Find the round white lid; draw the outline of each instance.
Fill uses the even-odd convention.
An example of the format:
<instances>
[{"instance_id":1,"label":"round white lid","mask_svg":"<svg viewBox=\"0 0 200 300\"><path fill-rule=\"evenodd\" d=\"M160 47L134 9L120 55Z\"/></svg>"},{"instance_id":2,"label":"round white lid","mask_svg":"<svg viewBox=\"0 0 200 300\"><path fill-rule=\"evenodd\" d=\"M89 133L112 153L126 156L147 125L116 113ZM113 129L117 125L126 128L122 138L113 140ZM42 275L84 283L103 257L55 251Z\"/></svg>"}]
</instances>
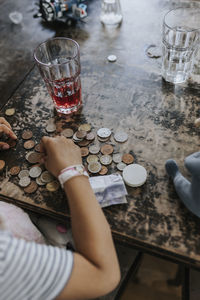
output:
<instances>
[{"instance_id":1,"label":"round white lid","mask_svg":"<svg viewBox=\"0 0 200 300\"><path fill-rule=\"evenodd\" d=\"M142 166L138 164L131 164L124 168L123 173L123 178L125 182L128 186L134 187L138 187L142 185L146 182L147 177L147 173L146 169Z\"/></svg>"}]
</instances>

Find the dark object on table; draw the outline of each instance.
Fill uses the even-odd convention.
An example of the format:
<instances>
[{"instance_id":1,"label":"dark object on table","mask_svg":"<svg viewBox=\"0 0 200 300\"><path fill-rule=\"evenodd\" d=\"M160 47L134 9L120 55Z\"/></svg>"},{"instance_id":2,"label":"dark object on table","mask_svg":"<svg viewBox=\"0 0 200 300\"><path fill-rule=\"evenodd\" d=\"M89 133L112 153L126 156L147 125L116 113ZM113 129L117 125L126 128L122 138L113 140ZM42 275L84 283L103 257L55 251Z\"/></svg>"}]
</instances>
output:
<instances>
[{"instance_id":1,"label":"dark object on table","mask_svg":"<svg viewBox=\"0 0 200 300\"><path fill-rule=\"evenodd\" d=\"M172 177L175 187L177 193L180 198L187 208L194 214L199 217L200 217L200 152L196 152L185 158L185 166L188 170L192 176L192 180L191 182L189 181L181 174L175 161L171 159L166 161L166 170L168 174Z\"/></svg>"},{"instance_id":2,"label":"dark object on table","mask_svg":"<svg viewBox=\"0 0 200 300\"><path fill-rule=\"evenodd\" d=\"M48 22L60 21L64 21L65 22L69 20L79 20L87 16L87 1L85 0L40 0L39 5L39 9L38 13L33 17L40 17L44 20Z\"/></svg>"}]
</instances>

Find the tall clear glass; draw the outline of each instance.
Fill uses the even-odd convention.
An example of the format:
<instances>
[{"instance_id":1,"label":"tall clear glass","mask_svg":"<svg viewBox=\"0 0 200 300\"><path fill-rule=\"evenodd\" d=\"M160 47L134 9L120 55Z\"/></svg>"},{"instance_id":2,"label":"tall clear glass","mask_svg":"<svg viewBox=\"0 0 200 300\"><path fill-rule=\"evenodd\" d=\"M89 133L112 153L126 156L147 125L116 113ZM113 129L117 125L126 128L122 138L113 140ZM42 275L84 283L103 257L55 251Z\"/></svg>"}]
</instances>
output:
<instances>
[{"instance_id":1,"label":"tall clear glass","mask_svg":"<svg viewBox=\"0 0 200 300\"><path fill-rule=\"evenodd\" d=\"M77 111L82 105L81 92L80 65L80 59L79 46L77 42L71 39L66 38L62 37L56 37L48 40L42 43L35 49L34 54L35 59L42 77L44 80L55 105L57 112L64 114L70 114Z\"/></svg>"},{"instance_id":2,"label":"tall clear glass","mask_svg":"<svg viewBox=\"0 0 200 300\"><path fill-rule=\"evenodd\" d=\"M101 22L105 25L113 25L117 26L117 25L121 24L122 20L122 13L120 4L120 0L102 0L101 6L102 5L101 9L101 13L100 18Z\"/></svg>"},{"instance_id":3,"label":"tall clear glass","mask_svg":"<svg viewBox=\"0 0 200 300\"><path fill-rule=\"evenodd\" d=\"M162 75L165 80L174 84L179 83L185 82L188 78L192 72L195 58L199 49L200 35L200 10L196 8L178 8L168 12L164 18L163 25L162 44L163 42L162 50L163 48L162 65Z\"/></svg>"}]
</instances>

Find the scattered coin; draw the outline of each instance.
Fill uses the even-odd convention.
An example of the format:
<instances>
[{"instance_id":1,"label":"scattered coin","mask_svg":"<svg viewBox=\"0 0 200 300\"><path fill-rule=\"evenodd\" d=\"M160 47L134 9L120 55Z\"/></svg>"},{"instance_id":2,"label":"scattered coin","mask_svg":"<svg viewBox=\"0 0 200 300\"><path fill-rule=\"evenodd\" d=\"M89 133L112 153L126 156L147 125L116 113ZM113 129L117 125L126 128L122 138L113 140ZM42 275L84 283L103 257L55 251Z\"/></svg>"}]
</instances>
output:
<instances>
[{"instance_id":1,"label":"scattered coin","mask_svg":"<svg viewBox=\"0 0 200 300\"><path fill-rule=\"evenodd\" d=\"M2 171L4 169L5 165L5 161L4 160L0 160L0 171Z\"/></svg>"},{"instance_id":2,"label":"scattered coin","mask_svg":"<svg viewBox=\"0 0 200 300\"><path fill-rule=\"evenodd\" d=\"M10 108L5 111L6 116L11 116L15 114L15 109L14 108Z\"/></svg>"},{"instance_id":3,"label":"scattered coin","mask_svg":"<svg viewBox=\"0 0 200 300\"><path fill-rule=\"evenodd\" d=\"M27 170L21 170L18 175L18 176L20 179L24 177L29 177L29 171Z\"/></svg>"},{"instance_id":4,"label":"scattered coin","mask_svg":"<svg viewBox=\"0 0 200 300\"><path fill-rule=\"evenodd\" d=\"M103 143L108 142L110 139L110 137L106 138L101 138L98 136L97 138L99 139L97 140Z\"/></svg>"},{"instance_id":5,"label":"scattered coin","mask_svg":"<svg viewBox=\"0 0 200 300\"><path fill-rule=\"evenodd\" d=\"M86 157L89 153L89 149L87 147L83 147L79 150L81 150L81 155L82 157Z\"/></svg>"},{"instance_id":6,"label":"scattered coin","mask_svg":"<svg viewBox=\"0 0 200 300\"><path fill-rule=\"evenodd\" d=\"M112 157L109 155L102 155L100 158L100 162L104 165L108 165L112 163Z\"/></svg>"},{"instance_id":7,"label":"scattered coin","mask_svg":"<svg viewBox=\"0 0 200 300\"><path fill-rule=\"evenodd\" d=\"M200 127L200 118L196 119L194 123L196 127Z\"/></svg>"},{"instance_id":8,"label":"scattered coin","mask_svg":"<svg viewBox=\"0 0 200 300\"><path fill-rule=\"evenodd\" d=\"M36 191L38 187L35 181L31 181L29 185L24 189L25 192L29 194L36 192Z\"/></svg>"},{"instance_id":9,"label":"scattered coin","mask_svg":"<svg viewBox=\"0 0 200 300\"><path fill-rule=\"evenodd\" d=\"M32 167L29 172L29 176L32 178L36 178L40 176L42 172L42 169L40 167L36 166L34 167Z\"/></svg>"},{"instance_id":10,"label":"scattered coin","mask_svg":"<svg viewBox=\"0 0 200 300\"><path fill-rule=\"evenodd\" d=\"M51 192L54 192L58 190L60 186L59 182L55 180L46 184L46 189Z\"/></svg>"},{"instance_id":11,"label":"scattered coin","mask_svg":"<svg viewBox=\"0 0 200 300\"><path fill-rule=\"evenodd\" d=\"M113 157L113 161L116 163L120 163L122 160L122 154L118 153L116 154L114 154Z\"/></svg>"},{"instance_id":12,"label":"scattered coin","mask_svg":"<svg viewBox=\"0 0 200 300\"><path fill-rule=\"evenodd\" d=\"M41 148L40 150L41 145L39 144L37 144L34 149L36 152L41 152Z\"/></svg>"},{"instance_id":13,"label":"scattered coin","mask_svg":"<svg viewBox=\"0 0 200 300\"><path fill-rule=\"evenodd\" d=\"M37 153L32 151L32 152L27 153L25 158L26 158L27 161L32 164L36 164L36 163L40 162L40 156L41 158L40 153Z\"/></svg>"},{"instance_id":14,"label":"scattered coin","mask_svg":"<svg viewBox=\"0 0 200 300\"><path fill-rule=\"evenodd\" d=\"M20 171L20 167L19 166L15 166L10 169L10 174L13 176L18 175Z\"/></svg>"},{"instance_id":15,"label":"scattered coin","mask_svg":"<svg viewBox=\"0 0 200 300\"><path fill-rule=\"evenodd\" d=\"M89 164L88 167L89 172L94 173L92 174L98 173L99 173L99 172L101 169L101 164L98 162L93 162Z\"/></svg>"},{"instance_id":16,"label":"scattered coin","mask_svg":"<svg viewBox=\"0 0 200 300\"><path fill-rule=\"evenodd\" d=\"M28 150L32 149L35 145L35 142L33 140L29 140L25 142L23 146L24 146L24 148Z\"/></svg>"},{"instance_id":17,"label":"scattered coin","mask_svg":"<svg viewBox=\"0 0 200 300\"><path fill-rule=\"evenodd\" d=\"M115 62L117 60L117 56L115 55L109 55L107 58L108 61L111 62Z\"/></svg>"},{"instance_id":18,"label":"scattered coin","mask_svg":"<svg viewBox=\"0 0 200 300\"><path fill-rule=\"evenodd\" d=\"M15 147L17 143L16 140L14 140L10 138L11 139L9 139L5 142L11 147L9 148L14 148Z\"/></svg>"},{"instance_id":19,"label":"scattered coin","mask_svg":"<svg viewBox=\"0 0 200 300\"><path fill-rule=\"evenodd\" d=\"M22 187L27 187L30 183L31 181L29 177L22 177L19 181L19 185Z\"/></svg>"},{"instance_id":20,"label":"scattered coin","mask_svg":"<svg viewBox=\"0 0 200 300\"><path fill-rule=\"evenodd\" d=\"M124 180L126 184L132 187L138 187L142 185L146 182L147 177L147 173L146 169L142 166L138 164L132 164L130 165L125 167L122 174Z\"/></svg>"},{"instance_id":21,"label":"scattered coin","mask_svg":"<svg viewBox=\"0 0 200 300\"><path fill-rule=\"evenodd\" d=\"M101 138L106 138L110 137L111 133L110 129L106 128L101 128L97 131L97 135Z\"/></svg>"},{"instance_id":22,"label":"scattered coin","mask_svg":"<svg viewBox=\"0 0 200 300\"><path fill-rule=\"evenodd\" d=\"M121 162L117 164L117 168L119 171L123 171L123 170L127 165L125 163Z\"/></svg>"},{"instance_id":23,"label":"scattered coin","mask_svg":"<svg viewBox=\"0 0 200 300\"><path fill-rule=\"evenodd\" d=\"M126 164L132 164L134 160L134 157L130 154L126 153L128 154L124 154L122 157L122 162L124 162Z\"/></svg>"},{"instance_id":24,"label":"scattered coin","mask_svg":"<svg viewBox=\"0 0 200 300\"><path fill-rule=\"evenodd\" d=\"M86 131L81 130L80 132L79 129L76 133L76 137L81 139L85 138L87 134Z\"/></svg>"},{"instance_id":25,"label":"scattered coin","mask_svg":"<svg viewBox=\"0 0 200 300\"><path fill-rule=\"evenodd\" d=\"M71 128L67 128L63 130L62 129L61 135L66 137L67 138L71 138L73 136L74 132Z\"/></svg>"},{"instance_id":26,"label":"scattered coin","mask_svg":"<svg viewBox=\"0 0 200 300\"><path fill-rule=\"evenodd\" d=\"M81 124L78 129L80 131L84 131L89 132L91 129L91 125L89 124Z\"/></svg>"},{"instance_id":27,"label":"scattered coin","mask_svg":"<svg viewBox=\"0 0 200 300\"><path fill-rule=\"evenodd\" d=\"M118 142L122 143L126 141L127 141L128 137L127 133L122 131L118 132L117 131L114 135L114 139Z\"/></svg>"},{"instance_id":28,"label":"scattered coin","mask_svg":"<svg viewBox=\"0 0 200 300\"><path fill-rule=\"evenodd\" d=\"M87 158L87 159L88 164L95 163L93 162L98 162L99 158L98 160L98 156L94 155L89 155Z\"/></svg>"},{"instance_id":29,"label":"scattered coin","mask_svg":"<svg viewBox=\"0 0 200 300\"><path fill-rule=\"evenodd\" d=\"M40 186L42 186L46 184L46 183L41 180L41 177L37 177L36 179L36 183Z\"/></svg>"},{"instance_id":30,"label":"scattered coin","mask_svg":"<svg viewBox=\"0 0 200 300\"><path fill-rule=\"evenodd\" d=\"M41 175L40 178L44 183L48 183L54 180L54 178L48 171L44 171Z\"/></svg>"},{"instance_id":31,"label":"scattered coin","mask_svg":"<svg viewBox=\"0 0 200 300\"><path fill-rule=\"evenodd\" d=\"M106 144L102 146L101 149L101 153L105 155L108 155L112 154L114 149L113 149L112 145Z\"/></svg>"},{"instance_id":32,"label":"scattered coin","mask_svg":"<svg viewBox=\"0 0 200 300\"><path fill-rule=\"evenodd\" d=\"M26 140L30 139L31 137L32 139L33 133L29 130L25 130L22 134L22 138Z\"/></svg>"},{"instance_id":33,"label":"scattered coin","mask_svg":"<svg viewBox=\"0 0 200 300\"><path fill-rule=\"evenodd\" d=\"M89 145L90 143L91 142L87 140L83 140L79 142L78 141L78 145L81 147L85 147Z\"/></svg>"},{"instance_id":34,"label":"scattered coin","mask_svg":"<svg viewBox=\"0 0 200 300\"><path fill-rule=\"evenodd\" d=\"M100 147L97 145L93 145L89 147L89 152L92 154L98 154L100 150Z\"/></svg>"},{"instance_id":35,"label":"scattered coin","mask_svg":"<svg viewBox=\"0 0 200 300\"><path fill-rule=\"evenodd\" d=\"M76 133L74 133L73 137L73 141L77 143L82 141L84 139L81 139L77 138Z\"/></svg>"},{"instance_id":36,"label":"scattered coin","mask_svg":"<svg viewBox=\"0 0 200 300\"><path fill-rule=\"evenodd\" d=\"M91 133L87 133L86 138L86 140L91 141L93 141L95 138L95 136L93 132L89 132Z\"/></svg>"},{"instance_id":37,"label":"scattered coin","mask_svg":"<svg viewBox=\"0 0 200 300\"><path fill-rule=\"evenodd\" d=\"M102 166L102 167L99 173L101 175L106 175L108 171L108 168L106 166Z\"/></svg>"},{"instance_id":38,"label":"scattered coin","mask_svg":"<svg viewBox=\"0 0 200 300\"><path fill-rule=\"evenodd\" d=\"M49 133L55 132L56 130L56 125L54 124L48 124L46 128L46 131Z\"/></svg>"}]
</instances>

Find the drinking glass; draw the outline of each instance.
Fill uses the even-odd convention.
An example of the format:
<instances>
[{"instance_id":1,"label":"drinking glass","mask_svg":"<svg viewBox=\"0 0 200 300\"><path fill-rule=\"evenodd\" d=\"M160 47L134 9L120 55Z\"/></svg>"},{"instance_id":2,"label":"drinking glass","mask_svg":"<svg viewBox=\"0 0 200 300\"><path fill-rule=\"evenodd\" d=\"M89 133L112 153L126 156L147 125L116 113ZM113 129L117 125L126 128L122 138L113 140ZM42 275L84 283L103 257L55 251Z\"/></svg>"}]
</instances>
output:
<instances>
[{"instance_id":1,"label":"drinking glass","mask_svg":"<svg viewBox=\"0 0 200 300\"><path fill-rule=\"evenodd\" d=\"M70 114L77 111L82 105L81 92L80 65L80 59L79 46L77 42L71 39L66 38L62 37L56 37L48 40L42 43L35 49L34 54L35 59L42 77L44 80L47 87L48 91L52 98L57 112L64 114Z\"/></svg>"},{"instance_id":2,"label":"drinking glass","mask_svg":"<svg viewBox=\"0 0 200 300\"><path fill-rule=\"evenodd\" d=\"M200 10L197 8L178 8L170 11L165 15L163 23L162 46L163 51L162 64L162 75L165 80L172 83L181 83L186 81L192 72L195 58L199 49L200 33Z\"/></svg>"},{"instance_id":3,"label":"drinking glass","mask_svg":"<svg viewBox=\"0 0 200 300\"><path fill-rule=\"evenodd\" d=\"M120 1L118 0L102 0L101 14L100 17L101 22L105 25L119 25L122 21L122 14L121 10Z\"/></svg>"}]
</instances>

